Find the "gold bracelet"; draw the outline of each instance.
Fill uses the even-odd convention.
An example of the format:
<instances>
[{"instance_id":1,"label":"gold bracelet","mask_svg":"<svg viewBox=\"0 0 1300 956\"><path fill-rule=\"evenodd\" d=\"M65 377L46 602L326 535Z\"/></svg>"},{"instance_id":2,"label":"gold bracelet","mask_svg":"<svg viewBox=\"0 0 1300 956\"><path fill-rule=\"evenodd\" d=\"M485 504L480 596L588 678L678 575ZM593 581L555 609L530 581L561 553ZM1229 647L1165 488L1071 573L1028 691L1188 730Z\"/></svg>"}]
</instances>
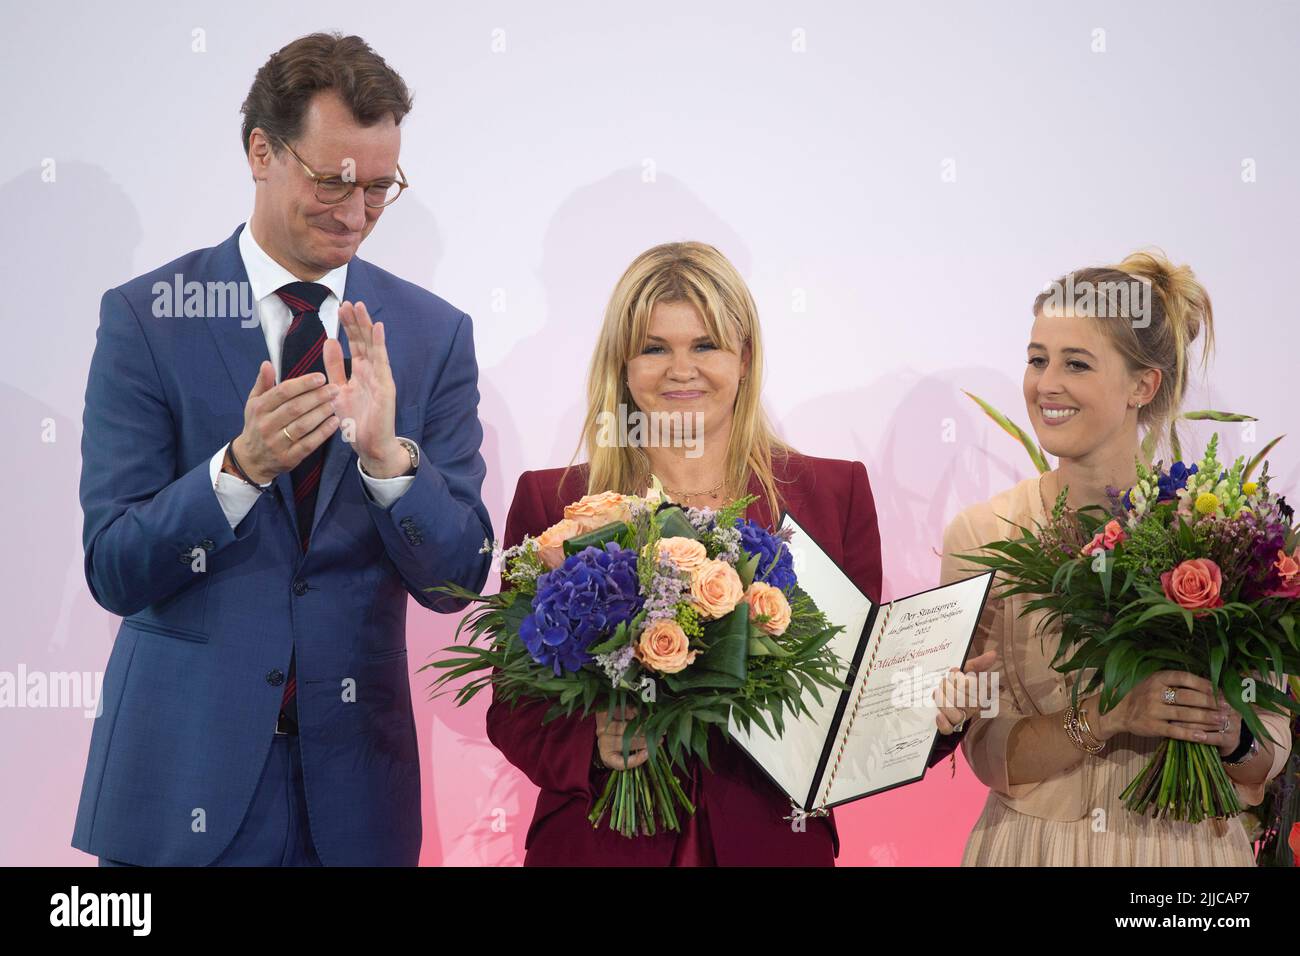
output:
<instances>
[{"instance_id":1,"label":"gold bracelet","mask_svg":"<svg viewBox=\"0 0 1300 956\"><path fill-rule=\"evenodd\" d=\"M1074 705L1068 705L1064 714L1063 727L1071 742L1079 749L1087 753L1095 755L1100 752L1100 747L1094 747L1085 741L1080 730L1078 716Z\"/></svg>"},{"instance_id":2,"label":"gold bracelet","mask_svg":"<svg viewBox=\"0 0 1300 956\"><path fill-rule=\"evenodd\" d=\"M1100 752L1105 747L1105 742L1098 739L1091 730L1087 717L1086 708L1080 708L1078 713L1079 725L1085 742L1091 744L1092 748L1090 752L1095 754Z\"/></svg>"}]
</instances>

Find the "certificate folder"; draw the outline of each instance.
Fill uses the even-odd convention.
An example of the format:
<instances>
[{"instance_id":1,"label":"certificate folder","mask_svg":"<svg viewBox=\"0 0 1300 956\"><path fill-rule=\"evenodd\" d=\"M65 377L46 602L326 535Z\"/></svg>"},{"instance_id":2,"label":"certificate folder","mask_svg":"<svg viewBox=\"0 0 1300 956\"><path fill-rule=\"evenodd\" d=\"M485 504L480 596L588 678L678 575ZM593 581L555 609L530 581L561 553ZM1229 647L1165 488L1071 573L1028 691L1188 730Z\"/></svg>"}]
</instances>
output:
<instances>
[{"instance_id":1,"label":"certificate folder","mask_svg":"<svg viewBox=\"0 0 1300 956\"><path fill-rule=\"evenodd\" d=\"M751 722L748 732L732 717L728 726L731 737L761 769L805 813L818 812L922 779L938 735L930 692L936 671L941 675L964 662L994 578L992 571L880 605L873 603L787 511L779 526L794 531L789 543L799 587L813 599L830 624L844 627L828 645L842 664L836 674L847 687L842 691L819 686L820 702L805 688L802 699L809 713L785 714L785 732L776 739Z\"/></svg>"}]
</instances>

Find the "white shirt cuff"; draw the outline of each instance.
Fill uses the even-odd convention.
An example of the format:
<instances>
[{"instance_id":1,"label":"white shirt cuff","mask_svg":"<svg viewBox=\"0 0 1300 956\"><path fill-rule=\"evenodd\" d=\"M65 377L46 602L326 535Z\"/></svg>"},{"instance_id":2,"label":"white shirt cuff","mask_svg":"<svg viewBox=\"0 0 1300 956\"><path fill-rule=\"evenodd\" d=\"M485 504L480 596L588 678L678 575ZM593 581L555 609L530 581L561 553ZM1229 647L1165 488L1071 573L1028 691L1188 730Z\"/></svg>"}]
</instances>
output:
<instances>
[{"instance_id":1,"label":"white shirt cuff","mask_svg":"<svg viewBox=\"0 0 1300 956\"><path fill-rule=\"evenodd\" d=\"M372 500L380 507L386 510L406 492L414 479L415 475L406 475L389 478L376 478L366 474L362 468L358 457L357 467L365 487ZM420 454L418 442L412 440L416 448L416 468L419 468Z\"/></svg>"},{"instance_id":2,"label":"white shirt cuff","mask_svg":"<svg viewBox=\"0 0 1300 956\"><path fill-rule=\"evenodd\" d=\"M250 485L237 476L223 472L222 468L228 444L222 446L210 461L210 475L216 497L233 531L253 507L261 493L256 486ZM269 483L262 488L270 488Z\"/></svg>"}]
</instances>

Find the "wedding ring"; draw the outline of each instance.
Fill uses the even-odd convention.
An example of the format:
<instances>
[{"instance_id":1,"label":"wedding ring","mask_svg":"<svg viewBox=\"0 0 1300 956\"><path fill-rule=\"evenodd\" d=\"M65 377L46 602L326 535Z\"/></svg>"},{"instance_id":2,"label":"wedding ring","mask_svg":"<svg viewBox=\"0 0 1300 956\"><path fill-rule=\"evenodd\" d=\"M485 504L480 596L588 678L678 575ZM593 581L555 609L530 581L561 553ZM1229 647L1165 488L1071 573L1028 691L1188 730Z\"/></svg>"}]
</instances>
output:
<instances>
[{"instance_id":1,"label":"wedding ring","mask_svg":"<svg viewBox=\"0 0 1300 956\"><path fill-rule=\"evenodd\" d=\"M1164 703L1171 705L1176 704L1176 694L1175 689L1167 687L1164 691L1163 698Z\"/></svg>"},{"instance_id":2,"label":"wedding ring","mask_svg":"<svg viewBox=\"0 0 1300 956\"><path fill-rule=\"evenodd\" d=\"M292 444L294 440L291 435L287 430L287 426L282 428L282 432L291 444Z\"/></svg>"},{"instance_id":3,"label":"wedding ring","mask_svg":"<svg viewBox=\"0 0 1300 956\"><path fill-rule=\"evenodd\" d=\"M1223 724L1220 733L1226 734L1229 730L1230 726L1230 722L1229 718L1225 716L1223 720Z\"/></svg>"}]
</instances>

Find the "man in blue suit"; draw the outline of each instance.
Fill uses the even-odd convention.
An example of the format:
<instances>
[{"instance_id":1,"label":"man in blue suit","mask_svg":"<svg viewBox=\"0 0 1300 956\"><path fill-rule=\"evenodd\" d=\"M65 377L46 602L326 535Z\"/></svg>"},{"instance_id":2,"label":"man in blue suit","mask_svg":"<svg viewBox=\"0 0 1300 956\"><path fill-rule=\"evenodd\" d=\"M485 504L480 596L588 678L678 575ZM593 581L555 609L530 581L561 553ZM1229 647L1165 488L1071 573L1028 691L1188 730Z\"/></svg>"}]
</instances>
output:
<instances>
[{"instance_id":1,"label":"man in blue suit","mask_svg":"<svg viewBox=\"0 0 1300 956\"><path fill-rule=\"evenodd\" d=\"M244 106L243 143L256 189L252 217L220 245L190 253L104 294L85 402L81 487L86 577L97 603L123 618L106 670L102 714L95 721L72 844L111 865L415 865L421 845L420 773L405 641L406 596L444 613L464 607L427 589L450 582L480 590L489 571L490 519L479 495L484 474L471 320L446 301L355 256L357 248L407 183L398 163L401 121L412 103L402 79L358 37L316 34L287 45L260 69Z\"/></svg>"}]
</instances>

